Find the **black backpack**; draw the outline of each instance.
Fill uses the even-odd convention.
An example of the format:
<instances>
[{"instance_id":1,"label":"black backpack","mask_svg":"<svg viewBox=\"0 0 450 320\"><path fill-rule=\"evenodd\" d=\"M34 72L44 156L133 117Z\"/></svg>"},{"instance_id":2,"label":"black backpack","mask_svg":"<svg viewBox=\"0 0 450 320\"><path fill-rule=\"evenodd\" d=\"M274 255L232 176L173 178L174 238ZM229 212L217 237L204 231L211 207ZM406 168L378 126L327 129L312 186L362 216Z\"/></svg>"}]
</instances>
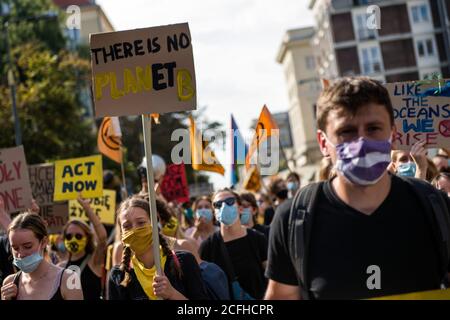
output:
<instances>
[{"instance_id":1,"label":"black backpack","mask_svg":"<svg viewBox=\"0 0 450 320\"><path fill-rule=\"evenodd\" d=\"M295 269L300 289L302 299L314 299L308 288L309 281L307 265L308 261L311 235L314 222L314 210L317 206L318 195L323 189L324 181L308 185L297 192L292 201L289 217L288 230L288 248L292 263ZM450 226L450 204L447 195L436 189L430 184L425 181L413 178L399 177L409 185L424 208L435 239L436 245L438 246L440 262L440 270L443 286L448 287L448 281L447 277L449 264L450 250L449 240Z\"/></svg>"}]
</instances>

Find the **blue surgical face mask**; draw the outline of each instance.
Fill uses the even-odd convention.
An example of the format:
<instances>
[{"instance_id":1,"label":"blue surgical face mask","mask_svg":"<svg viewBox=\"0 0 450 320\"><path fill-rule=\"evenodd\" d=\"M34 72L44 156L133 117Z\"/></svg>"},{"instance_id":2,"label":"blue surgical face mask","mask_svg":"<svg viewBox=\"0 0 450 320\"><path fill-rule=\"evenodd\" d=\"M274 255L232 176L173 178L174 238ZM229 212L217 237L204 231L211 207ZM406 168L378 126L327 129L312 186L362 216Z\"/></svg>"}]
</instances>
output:
<instances>
[{"instance_id":1,"label":"blue surgical face mask","mask_svg":"<svg viewBox=\"0 0 450 320\"><path fill-rule=\"evenodd\" d=\"M290 181L292 182L288 182L287 185L287 187L289 191L293 191L297 189L298 189L298 183L296 182Z\"/></svg>"},{"instance_id":2,"label":"blue surgical face mask","mask_svg":"<svg viewBox=\"0 0 450 320\"><path fill-rule=\"evenodd\" d=\"M416 164L413 162L409 162L407 163L403 163L399 165L397 171L397 175L401 176L414 177L416 173Z\"/></svg>"},{"instance_id":3,"label":"blue surgical face mask","mask_svg":"<svg viewBox=\"0 0 450 320\"><path fill-rule=\"evenodd\" d=\"M196 212L197 218L199 218L203 217L206 221L207 222L211 222L213 217L212 214L212 210L207 208L202 208L204 209L197 209Z\"/></svg>"},{"instance_id":4,"label":"blue surgical face mask","mask_svg":"<svg viewBox=\"0 0 450 320\"><path fill-rule=\"evenodd\" d=\"M36 270L37 267L39 266L43 259L42 255L38 252L23 258L14 258L13 263L13 264L25 273L30 273Z\"/></svg>"},{"instance_id":5,"label":"blue surgical face mask","mask_svg":"<svg viewBox=\"0 0 450 320\"><path fill-rule=\"evenodd\" d=\"M62 253L65 253L66 251L66 246L65 248L64 242L59 242L56 246L58 251Z\"/></svg>"},{"instance_id":6,"label":"blue surgical face mask","mask_svg":"<svg viewBox=\"0 0 450 320\"><path fill-rule=\"evenodd\" d=\"M221 209L216 209L216 219L221 223L227 226L231 225L235 222L238 217L238 210L236 206L234 205L229 206L224 202L223 201Z\"/></svg>"},{"instance_id":7,"label":"blue surgical face mask","mask_svg":"<svg viewBox=\"0 0 450 320\"><path fill-rule=\"evenodd\" d=\"M240 219L241 223L241 224L246 225L250 222L251 216L252 218L251 209L249 208L243 208Z\"/></svg>"}]
</instances>

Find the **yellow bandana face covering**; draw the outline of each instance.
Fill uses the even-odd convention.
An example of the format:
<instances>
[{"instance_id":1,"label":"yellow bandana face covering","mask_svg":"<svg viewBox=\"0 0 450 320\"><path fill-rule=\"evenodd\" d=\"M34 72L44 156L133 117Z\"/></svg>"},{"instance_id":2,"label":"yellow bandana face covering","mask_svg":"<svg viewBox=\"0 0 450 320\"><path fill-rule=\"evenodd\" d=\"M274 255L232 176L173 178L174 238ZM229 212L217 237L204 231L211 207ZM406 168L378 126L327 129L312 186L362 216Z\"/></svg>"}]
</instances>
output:
<instances>
[{"instance_id":1,"label":"yellow bandana face covering","mask_svg":"<svg viewBox=\"0 0 450 320\"><path fill-rule=\"evenodd\" d=\"M150 248L152 244L152 225L150 224L145 225L145 226L125 231L122 234L122 242L126 245L128 245L135 254L140 255L142 254Z\"/></svg>"},{"instance_id":2,"label":"yellow bandana face covering","mask_svg":"<svg viewBox=\"0 0 450 320\"><path fill-rule=\"evenodd\" d=\"M150 300L156 300L158 297L154 295L153 288L154 277L156 276L156 265L149 269L145 268L144 264L137 259L135 255L133 255L132 260L134 270L137 278L141 286L146 294ZM163 254L161 246L160 248L161 268L163 271L166 261L167 257Z\"/></svg>"},{"instance_id":3,"label":"yellow bandana face covering","mask_svg":"<svg viewBox=\"0 0 450 320\"><path fill-rule=\"evenodd\" d=\"M74 238L70 240L65 239L64 242L64 244L68 251L73 254L77 254L83 252L87 244L87 239L88 238L84 237L79 240Z\"/></svg>"},{"instance_id":4,"label":"yellow bandana face covering","mask_svg":"<svg viewBox=\"0 0 450 320\"><path fill-rule=\"evenodd\" d=\"M178 227L178 221L175 217L171 217L169 221L163 226L162 231L163 234L170 237L175 237Z\"/></svg>"}]
</instances>

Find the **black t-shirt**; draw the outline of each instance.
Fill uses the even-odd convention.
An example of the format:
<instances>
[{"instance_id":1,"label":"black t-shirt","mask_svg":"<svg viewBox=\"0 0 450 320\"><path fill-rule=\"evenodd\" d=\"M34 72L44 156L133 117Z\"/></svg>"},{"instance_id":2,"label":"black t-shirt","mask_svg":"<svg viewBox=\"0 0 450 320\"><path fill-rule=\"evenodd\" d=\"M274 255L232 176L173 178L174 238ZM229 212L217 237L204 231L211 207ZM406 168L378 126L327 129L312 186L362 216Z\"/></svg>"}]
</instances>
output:
<instances>
[{"instance_id":1,"label":"black t-shirt","mask_svg":"<svg viewBox=\"0 0 450 320\"><path fill-rule=\"evenodd\" d=\"M243 289L255 299L262 299L267 285L267 280L264 276L264 271L262 263L267 260L267 240L263 234L253 229L247 229L247 235L241 238L224 243L219 231L207 238L202 244L199 251L202 260L215 263L227 274L230 290L232 280L237 280ZM231 268L227 262L226 258L221 249L223 244L230 260Z\"/></svg>"},{"instance_id":2,"label":"black t-shirt","mask_svg":"<svg viewBox=\"0 0 450 320\"><path fill-rule=\"evenodd\" d=\"M265 235L266 239L268 240L269 237L270 227L269 225L265 225L255 224L253 227L253 229Z\"/></svg>"},{"instance_id":3,"label":"black t-shirt","mask_svg":"<svg viewBox=\"0 0 450 320\"><path fill-rule=\"evenodd\" d=\"M173 270L174 262L172 257L167 258L164 268L164 273L169 280L173 288L174 288L190 300L209 300L203 281L201 277L200 269L194 257L191 253L183 251L177 251L176 254L179 261L182 272L182 276L181 280ZM119 266L114 266L111 270L109 280L109 300L148 300L148 297L139 282L133 269L132 268L130 274L131 280L126 288L120 285L124 278L124 272L120 271Z\"/></svg>"},{"instance_id":4,"label":"black t-shirt","mask_svg":"<svg viewBox=\"0 0 450 320\"><path fill-rule=\"evenodd\" d=\"M81 274L80 278L83 292L84 300L100 300L102 293L102 286L101 277L98 277L90 268L87 262ZM87 254L85 256L77 260L69 261L66 267L74 265L80 267L85 259L87 258Z\"/></svg>"},{"instance_id":5,"label":"black t-shirt","mask_svg":"<svg viewBox=\"0 0 450 320\"><path fill-rule=\"evenodd\" d=\"M270 225L273 219L275 212L273 208L271 207L269 207L265 209L264 214L264 225Z\"/></svg>"},{"instance_id":6,"label":"black t-shirt","mask_svg":"<svg viewBox=\"0 0 450 320\"><path fill-rule=\"evenodd\" d=\"M261 299L264 295L267 283L265 278L263 269L260 261L254 258L255 254L247 236L224 243L229 254L237 280L243 289L256 299ZM267 244L260 240L259 247L254 249L259 251L262 256L262 258L265 262L267 254Z\"/></svg>"},{"instance_id":7,"label":"black t-shirt","mask_svg":"<svg viewBox=\"0 0 450 320\"><path fill-rule=\"evenodd\" d=\"M4 236L0 236L0 285L2 284L4 279L9 275L14 273L14 270L12 262L13 260L8 238L5 234Z\"/></svg>"},{"instance_id":8,"label":"black t-shirt","mask_svg":"<svg viewBox=\"0 0 450 320\"><path fill-rule=\"evenodd\" d=\"M411 292L439 289L441 280L439 273L439 258L427 218L419 200L415 196L407 183L393 176L390 192L378 209L370 215L363 214L347 205L337 197L329 181L325 182L319 196L312 229L309 261L307 266L310 291L316 299L358 299ZM290 259L287 243L288 239L288 220L291 200L278 209L271 227L269 246L269 261L266 276L278 282L294 285L298 284L296 275ZM368 289L368 278L375 274L373 270L368 272L368 266L377 265L380 269L381 289Z\"/></svg>"}]
</instances>

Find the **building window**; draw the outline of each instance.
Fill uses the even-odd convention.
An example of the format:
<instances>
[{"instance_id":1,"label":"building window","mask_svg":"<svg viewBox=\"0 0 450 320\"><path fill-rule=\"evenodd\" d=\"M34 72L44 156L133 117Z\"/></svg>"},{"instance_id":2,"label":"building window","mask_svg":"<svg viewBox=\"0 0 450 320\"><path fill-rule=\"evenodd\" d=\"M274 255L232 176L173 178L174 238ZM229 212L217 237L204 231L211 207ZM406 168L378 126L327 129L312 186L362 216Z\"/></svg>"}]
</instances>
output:
<instances>
[{"instance_id":1,"label":"building window","mask_svg":"<svg viewBox=\"0 0 450 320\"><path fill-rule=\"evenodd\" d=\"M421 40L417 40L416 44L417 46L418 56L421 57L430 57L435 56L435 52L434 48L433 41L432 39L425 39Z\"/></svg>"},{"instance_id":2,"label":"building window","mask_svg":"<svg viewBox=\"0 0 450 320\"><path fill-rule=\"evenodd\" d=\"M423 5L419 5L413 6L412 7L411 6L413 23L418 23L429 22L430 20L428 10L428 8L426 4L421 4Z\"/></svg>"},{"instance_id":3,"label":"building window","mask_svg":"<svg viewBox=\"0 0 450 320\"><path fill-rule=\"evenodd\" d=\"M364 14L360 14L356 16L356 26L358 37L361 40L371 39L375 39L375 30L373 29L369 29L367 25L367 23L368 15Z\"/></svg>"},{"instance_id":4,"label":"building window","mask_svg":"<svg viewBox=\"0 0 450 320\"><path fill-rule=\"evenodd\" d=\"M370 47L366 48L362 48L361 52L362 54L362 66L363 74L370 74L377 73L381 71L381 64L380 55L378 47Z\"/></svg>"},{"instance_id":5,"label":"building window","mask_svg":"<svg viewBox=\"0 0 450 320\"><path fill-rule=\"evenodd\" d=\"M315 68L315 61L313 56L308 56L305 58L306 62L306 66L307 70L314 70Z\"/></svg>"}]
</instances>

